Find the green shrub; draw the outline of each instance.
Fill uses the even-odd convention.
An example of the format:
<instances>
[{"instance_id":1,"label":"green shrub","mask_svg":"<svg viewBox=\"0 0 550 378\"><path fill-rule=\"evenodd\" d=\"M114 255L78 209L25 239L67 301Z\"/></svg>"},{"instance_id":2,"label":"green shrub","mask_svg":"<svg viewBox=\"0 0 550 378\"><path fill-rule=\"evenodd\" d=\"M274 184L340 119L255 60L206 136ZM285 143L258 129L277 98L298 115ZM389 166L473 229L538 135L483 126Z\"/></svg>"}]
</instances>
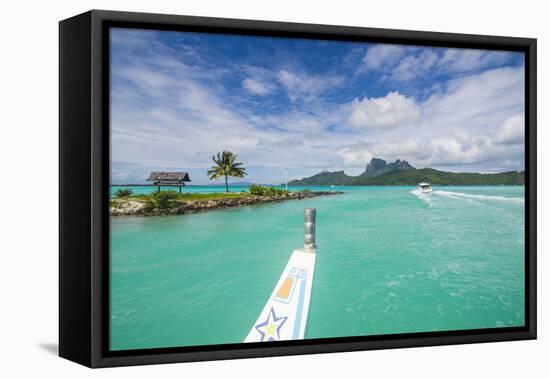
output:
<instances>
[{"instance_id":1,"label":"green shrub","mask_svg":"<svg viewBox=\"0 0 550 378\"><path fill-rule=\"evenodd\" d=\"M289 194L289 191L273 187L268 187L257 185L251 185L249 189L250 193L250 194L260 196L285 196Z\"/></svg>"},{"instance_id":2,"label":"green shrub","mask_svg":"<svg viewBox=\"0 0 550 378\"><path fill-rule=\"evenodd\" d=\"M114 194L116 198L122 198L131 196L133 193L132 189L118 189Z\"/></svg>"},{"instance_id":3,"label":"green shrub","mask_svg":"<svg viewBox=\"0 0 550 378\"><path fill-rule=\"evenodd\" d=\"M304 189L301 191L307 193L311 192L311 190L307 188L305 189Z\"/></svg>"},{"instance_id":4,"label":"green shrub","mask_svg":"<svg viewBox=\"0 0 550 378\"><path fill-rule=\"evenodd\" d=\"M147 197L146 202L148 209L158 209L162 210L171 208L173 204L178 197L178 193L174 191L161 191L152 193Z\"/></svg>"},{"instance_id":5,"label":"green shrub","mask_svg":"<svg viewBox=\"0 0 550 378\"><path fill-rule=\"evenodd\" d=\"M264 189L262 186L256 185L252 185L249 187L249 191L251 195L264 195Z\"/></svg>"}]
</instances>

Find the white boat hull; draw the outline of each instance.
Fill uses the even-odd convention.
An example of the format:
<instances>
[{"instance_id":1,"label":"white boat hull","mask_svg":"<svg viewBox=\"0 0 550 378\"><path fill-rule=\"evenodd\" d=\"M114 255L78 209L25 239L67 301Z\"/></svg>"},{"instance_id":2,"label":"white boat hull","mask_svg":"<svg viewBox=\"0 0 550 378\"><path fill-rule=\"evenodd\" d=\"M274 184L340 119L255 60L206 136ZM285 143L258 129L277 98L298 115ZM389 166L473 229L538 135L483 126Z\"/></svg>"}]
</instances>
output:
<instances>
[{"instance_id":1,"label":"white boat hull","mask_svg":"<svg viewBox=\"0 0 550 378\"><path fill-rule=\"evenodd\" d=\"M303 339L305 334L315 266L316 253L298 249L293 252L276 286L259 317L243 342L256 342Z\"/></svg>"}]
</instances>

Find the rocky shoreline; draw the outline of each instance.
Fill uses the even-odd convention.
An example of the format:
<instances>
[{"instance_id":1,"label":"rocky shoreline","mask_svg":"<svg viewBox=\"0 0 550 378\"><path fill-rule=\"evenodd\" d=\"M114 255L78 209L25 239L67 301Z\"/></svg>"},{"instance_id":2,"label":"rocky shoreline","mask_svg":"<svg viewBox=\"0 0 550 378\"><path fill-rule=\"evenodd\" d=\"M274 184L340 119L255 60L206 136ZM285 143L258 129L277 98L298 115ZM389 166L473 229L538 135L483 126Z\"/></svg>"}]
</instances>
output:
<instances>
[{"instance_id":1,"label":"rocky shoreline","mask_svg":"<svg viewBox=\"0 0 550 378\"><path fill-rule=\"evenodd\" d=\"M118 199L111 203L109 210L110 216L150 216L187 214L207 211L226 208L238 207L286 201L289 200L298 200L330 195L343 194L341 191L313 191L307 192L303 191L301 192L291 192L285 195L273 196L261 196L255 195L237 196L234 198L210 199L201 200L179 201L174 202L170 207L165 209L149 208L146 202L131 197L124 199Z\"/></svg>"}]
</instances>

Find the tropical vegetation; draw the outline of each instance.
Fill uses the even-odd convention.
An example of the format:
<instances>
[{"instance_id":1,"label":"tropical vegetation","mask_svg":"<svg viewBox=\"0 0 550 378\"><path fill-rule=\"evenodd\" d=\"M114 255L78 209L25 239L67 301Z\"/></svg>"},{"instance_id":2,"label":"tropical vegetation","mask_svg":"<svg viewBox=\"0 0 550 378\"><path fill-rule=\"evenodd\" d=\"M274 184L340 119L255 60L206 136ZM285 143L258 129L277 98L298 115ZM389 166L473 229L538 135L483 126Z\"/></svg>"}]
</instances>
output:
<instances>
[{"instance_id":1,"label":"tropical vegetation","mask_svg":"<svg viewBox=\"0 0 550 378\"><path fill-rule=\"evenodd\" d=\"M252 185L249 187L249 191L251 195L264 196L285 196L289 195L290 191L273 187L269 187L257 185Z\"/></svg>"},{"instance_id":2,"label":"tropical vegetation","mask_svg":"<svg viewBox=\"0 0 550 378\"><path fill-rule=\"evenodd\" d=\"M210 179L213 180L224 177L225 181L225 186L226 192L229 192L228 177L237 177L241 178L247 175L246 170L242 165L243 163L237 161L237 155L233 154L231 151L223 151L218 153L211 158L215 164L207 173Z\"/></svg>"},{"instance_id":3,"label":"tropical vegetation","mask_svg":"<svg viewBox=\"0 0 550 378\"><path fill-rule=\"evenodd\" d=\"M157 209L162 210L171 208L172 206L179 197L179 193L169 190L167 191L160 191L154 192L148 195L145 200L147 208L152 210L153 209Z\"/></svg>"},{"instance_id":4,"label":"tropical vegetation","mask_svg":"<svg viewBox=\"0 0 550 378\"><path fill-rule=\"evenodd\" d=\"M131 196L133 193L132 189L118 189L114 194L115 197L118 198L122 198Z\"/></svg>"}]
</instances>

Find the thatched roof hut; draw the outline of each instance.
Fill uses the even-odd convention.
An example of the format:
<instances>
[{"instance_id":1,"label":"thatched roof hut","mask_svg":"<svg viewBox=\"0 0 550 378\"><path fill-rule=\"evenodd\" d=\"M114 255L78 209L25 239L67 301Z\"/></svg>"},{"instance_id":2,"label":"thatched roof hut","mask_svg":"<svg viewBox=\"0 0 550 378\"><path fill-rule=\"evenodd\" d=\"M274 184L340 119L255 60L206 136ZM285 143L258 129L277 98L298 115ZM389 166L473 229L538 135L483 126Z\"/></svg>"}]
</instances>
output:
<instances>
[{"instance_id":1,"label":"thatched roof hut","mask_svg":"<svg viewBox=\"0 0 550 378\"><path fill-rule=\"evenodd\" d=\"M151 172L149 178L146 180L151 181L174 182L189 182L191 181L187 172Z\"/></svg>"},{"instance_id":2,"label":"thatched roof hut","mask_svg":"<svg viewBox=\"0 0 550 378\"><path fill-rule=\"evenodd\" d=\"M178 186L181 193L181 186L185 186L185 182L189 182L191 181L187 172L151 172L149 177L146 181L153 181L153 185L155 185L160 192L160 186Z\"/></svg>"}]
</instances>

